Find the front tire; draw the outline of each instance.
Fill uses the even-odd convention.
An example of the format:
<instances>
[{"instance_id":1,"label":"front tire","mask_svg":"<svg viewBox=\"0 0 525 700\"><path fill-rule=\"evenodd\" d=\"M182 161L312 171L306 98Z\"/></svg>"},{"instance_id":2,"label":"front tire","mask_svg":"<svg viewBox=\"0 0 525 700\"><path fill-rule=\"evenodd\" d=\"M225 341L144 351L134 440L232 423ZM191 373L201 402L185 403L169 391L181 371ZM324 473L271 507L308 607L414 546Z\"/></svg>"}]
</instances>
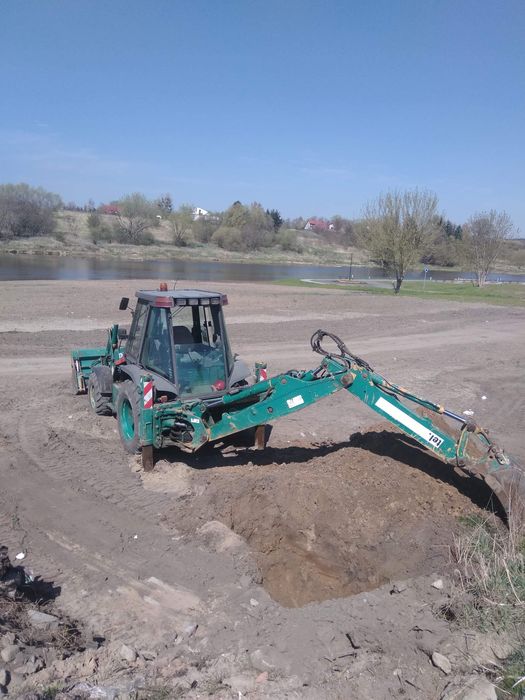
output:
<instances>
[{"instance_id":1,"label":"front tire","mask_svg":"<svg viewBox=\"0 0 525 700\"><path fill-rule=\"evenodd\" d=\"M140 452L139 432L139 420L140 416L139 397L134 383L128 380L122 383L119 389L116 404L116 413L120 438L125 450L132 454L136 454Z\"/></svg>"}]
</instances>

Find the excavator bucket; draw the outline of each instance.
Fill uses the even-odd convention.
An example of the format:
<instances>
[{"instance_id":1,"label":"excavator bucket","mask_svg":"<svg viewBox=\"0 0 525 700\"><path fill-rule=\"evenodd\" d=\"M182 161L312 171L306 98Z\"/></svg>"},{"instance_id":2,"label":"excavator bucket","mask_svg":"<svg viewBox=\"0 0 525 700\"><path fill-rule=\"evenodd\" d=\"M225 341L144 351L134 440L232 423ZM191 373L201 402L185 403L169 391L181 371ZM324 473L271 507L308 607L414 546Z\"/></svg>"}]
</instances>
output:
<instances>
[{"instance_id":1,"label":"excavator bucket","mask_svg":"<svg viewBox=\"0 0 525 700\"><path fill-rule=\"evenodd\" d=\"M505 452L497 443L492 440L484 429L477 425L467 422L462 428L460 437L457 443L457 464L468 473L483 479L499 500L507 515L507 521L510 529L525 532L525 467L514 457Z\"/></svg>"},{"instance_id":2,"label":"excavator bucket","mask_svg":"<svg viewBox=\"0 0 525 700\"><path fill-rule=\"evenodd\" d=\"M479 465L476 471L485 481L498 498L507 514L509 529L525 532L525 467L513 458L507 456L508 463L504 465L497 465L501 468L496 469L492 462L487 462L483 465Z\"/></svg>"}]
</instances>

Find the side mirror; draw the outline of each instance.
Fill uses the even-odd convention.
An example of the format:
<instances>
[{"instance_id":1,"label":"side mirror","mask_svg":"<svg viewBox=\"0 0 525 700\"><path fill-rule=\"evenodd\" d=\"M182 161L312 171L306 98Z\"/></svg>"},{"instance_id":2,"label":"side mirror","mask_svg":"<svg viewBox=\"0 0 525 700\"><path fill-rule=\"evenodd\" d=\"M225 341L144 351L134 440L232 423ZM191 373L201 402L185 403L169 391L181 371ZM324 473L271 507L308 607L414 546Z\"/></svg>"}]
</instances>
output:
<instances>
[{"instance_id":1,"label":"side mirror","mask_svg":"<svg viewBox=\"0 0 525 700\"><path fill-rule=\"evenodd\" d=\"M122 311L127 309L128 307L129 302L129 298L125 297L123 297L120 302L119 306L119 310L121 310Z\"/></svg>"}]
</instances>

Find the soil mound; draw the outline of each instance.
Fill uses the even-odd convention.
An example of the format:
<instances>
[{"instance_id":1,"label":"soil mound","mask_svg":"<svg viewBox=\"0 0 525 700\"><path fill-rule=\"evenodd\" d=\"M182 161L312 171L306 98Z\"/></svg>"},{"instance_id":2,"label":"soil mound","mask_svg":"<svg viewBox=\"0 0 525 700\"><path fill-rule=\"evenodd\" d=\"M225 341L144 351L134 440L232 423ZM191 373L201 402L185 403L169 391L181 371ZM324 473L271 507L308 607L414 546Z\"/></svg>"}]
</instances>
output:
<instances>
[{"instance_id":1,"label":"soil mound","mask_svg":"<svg viewBox=\"0 0 525 700\"><path fill-rule=\"evenodd\" d=\"M188 534L193 533L204 521L219 520L245 539L254 554L261 572L263 585L274 599L286 606L301 606L309 602L345 596L376 588L387 582L442 570L448 562L449 549L459 516L475 512L490 503L491 493L481 482L456 476L454 471L399 434L380 426L373 431L355 434L347 444L286 448L268 448L265 453L238 453L225 457L221 466L212 466L195 459L192 481L192 493L177 501L166 517L166 524Z\"/></svg>"}]
</instances>

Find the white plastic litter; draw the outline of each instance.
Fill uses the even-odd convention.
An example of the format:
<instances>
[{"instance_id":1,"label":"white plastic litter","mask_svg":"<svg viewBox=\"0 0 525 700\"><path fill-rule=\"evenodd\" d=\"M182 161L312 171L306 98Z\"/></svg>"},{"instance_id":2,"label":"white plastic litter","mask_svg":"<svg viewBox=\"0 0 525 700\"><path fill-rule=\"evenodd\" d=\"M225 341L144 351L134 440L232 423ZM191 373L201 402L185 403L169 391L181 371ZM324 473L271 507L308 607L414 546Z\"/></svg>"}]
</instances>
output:
<instances>
[{"instance_id":1,"label":"white plastic litter","mask_svg":"<svg viewBox=\"0 0 525 700\"><path fill-rule=\"evenodd\" d=\"M481 398L481 400L486 400L487 398L487 396L483 395Z\"/></svg>"},{"instance_id":2,"label":"white plastic litter","mask_svg":"<svg viewBox=\"0 0 525 700\"><path fill-rule=\"evenodd\" d=\"M18 560L23 560L26 556L25 552L20 552L18 553L17 553L15 558Z\"/></svg>"},{"instance_id":3,"label":"white plastic litter","mask_svg":"<svg viewBox=\"0 0 525 700\"><path fill-rule=\"evenodd\" d=\"M471 416L475 413L471 410L465 410L464 412L463 410L463 414L469 416Z\"/></svg>"}]
</instances>

